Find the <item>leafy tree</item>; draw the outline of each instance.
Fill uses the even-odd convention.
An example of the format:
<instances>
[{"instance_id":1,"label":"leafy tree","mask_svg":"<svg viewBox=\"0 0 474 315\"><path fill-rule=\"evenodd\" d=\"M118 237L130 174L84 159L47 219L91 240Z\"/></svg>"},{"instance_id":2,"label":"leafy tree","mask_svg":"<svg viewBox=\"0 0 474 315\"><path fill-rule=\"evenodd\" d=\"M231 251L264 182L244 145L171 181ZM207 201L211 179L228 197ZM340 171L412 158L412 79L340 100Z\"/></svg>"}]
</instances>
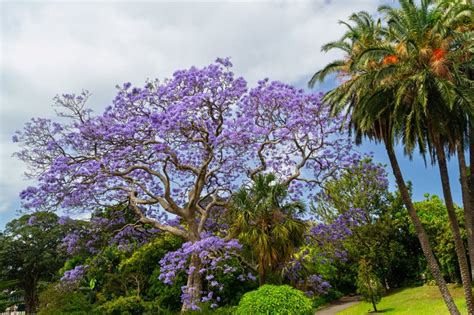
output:
<instances>
[{"instance_id":1,"label":"leafy tree","mask_svg":"<svg viewBox=\"0 0 474 315\"><path fill-rule=\"evenodd\" d=\"M288 193L286 184L280 183L275 175L271 174L263 175L259 174L254 179L251 186L241 188L232 198L231 204L228 215L228 222L230 222L230 234L234 237L238 238L241 243L246 245L249 252L247 256L256 262L260 285L267 283L275 273L285 265L295 252L304 242L304 238L308 225L300 216L306 208L302 202L288 200Z\"/></svg>"},{"instance_id":2,"label":"leafy tree","mask_svg":"<svg viewBox=\"0 0 474 315\"><path fill-rule=\"evenodd\" d=\"M78 290L77 291L71 290L66 290L61 286L56 283L49 285L39 296L39 315L59 315L63 314L80 315L86 315L91 313L93 309L93 306L86 293Z\"/></svg>"},{"instance_id":3,"label":"leafy tree","mask_svg":"<svg viewBox=\"0 0 474 315\"><path fill-rule=\"evenodd\" d=\"M163 308L178 312L180 305L181 286L185 284L184 274L180 276L175 285L171 286L165 284L159 280L160 268L157 263L162 259L167 252L175 250L180 247L182 242L179 238L167 233L152 240L134 251L131 256L121 261L118 266L118 271L121 278L125 280L129 287L129 295L134 294L141 297L145 300L154 300Z\"/></svg>"},{"instance_id":4,"label":"leafy tree","mask_svg":"<svg viewBox=\"0 0 474 315\"><path fill-rule=\"evenodd\" d=\"M376 304L380 302L382 296L383 290L382 284L373 269L372 265L363 259L359 262L359 266L357 282L357 292L361 294L365 301L371 302L375 312L378 312Z\"/></svg>"},{"instance_id":5,"label":"leafy tree","mask_svg":"<svg viewBox=\"0 0 474 315\"><path fill-rule=\"evenodd\" d=\"M424 226L425 226L431 241L434 244L433 249L435 254L438 259L441 268L445 278L453 282L455 281L461 283L459 267L457 263L457 258L453 242L452 243L453 236L450 227L445 204L438 196L426 194L425 196L425 200L415 203L415 207ZM461 233L464 244L466 243L467 237L466 229L464 229L463 212L461 208L456 207L456 214L461 226Z\"/></svg>"},{"instance_id":6,"label":"leafy tree","mask_svg":"<svg viewBox=\"0 0 474 315\"><path fill-rule=\"evenodd\" d=\"M373 270L388 288L400 286L411 280L415 280L420 269L420 253L413 237L409 222L405 220L406 214L398 194L389 192L387 175L382 165L375 164L368 158L358 164L344 170L337 178L327 181L323 187L323 191L318 195L317 204L313 208L317 216L322 220L329 223L333 222L335 217L345 213L350 209L361 209L364 216L364 223L351 229L351 234L344 240L344 247L349 253L348 258L353 264L357 264L359 260L364 260L371 265ZM397 268L403 267L403 273Z\"/></svg>"},{"instance_id":7,"label":"leafy tree","mask_svg":"<svg viewBox=\"0 0 474 315\"><path fill-rule=\"evenodd\" d=\"M60 116L69 118L60 123L45 119L34 119L12 138L23 146L16 156L31 166L29 175L38 179L38 186L28 188L21 193L25 206L33 208L58 208L95 209L107 206L125 205L134 212L139 222L173 234L190 242L199 242L206 233L206 224L214 209L225 204L233 188L247 173L250 178L264 171L277 173L296 196L301 195L304 188L313 189L324 179L333 175L340 167L352 163L351 143L340 126L344 116L329 119L328 108L316 94L309 94L279 82L260 81L257 86L249 90L244 78L236 78L230 70L232 65L228 59L218 59L215 63L200 69L195 67L175 72L170 80L147 82L144 87L132 87L129 82L120 87L112 106L108 107L103 114L95 116L86 107L88 92L76 96L68 94L56 98ZM183 311L199 300L202 286L201 263L197 254L189 262L189 274L186 289L192 304L183 303ZM177 227L166 220L165 213L182 219L182 225Z\"/></svg>"},{"instance_id":8,"label":"leafy tree","mask_svg":"<svg viewBox=\"0 0 474 315\"><path fill-rule=\"evenodd\" d=\"M10 288L18 288L24 292L26 311L33 313L35 312L38 304L38 287L41 281L51 282L57 279L57 272L61 267L65 261L65 257L61 255L57 248L67 231L62 226L58 224L58 217L54 213L48 212L37 212L32 214L28 214L13 220L7 224L4 231L0 236L0 281L12 280Z\"/></svg>"}]
</instances>

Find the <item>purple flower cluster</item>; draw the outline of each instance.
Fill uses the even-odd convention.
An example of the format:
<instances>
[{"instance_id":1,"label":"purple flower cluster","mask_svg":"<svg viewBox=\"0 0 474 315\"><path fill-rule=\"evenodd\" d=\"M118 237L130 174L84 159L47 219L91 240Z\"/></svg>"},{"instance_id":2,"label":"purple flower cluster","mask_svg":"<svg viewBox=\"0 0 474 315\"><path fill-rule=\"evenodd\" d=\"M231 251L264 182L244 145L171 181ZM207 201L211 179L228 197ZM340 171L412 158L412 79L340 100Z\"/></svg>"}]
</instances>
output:
<instances>
[{"instance_id":1,"label":"purple flower cluster","mask_svg":"<svg viewBox=\"0 0 474 315\"><path fill-rule=\"evenodd\" d=\"M366 223L367 219L366 214L362 209L352 208L337 217L332 223L328 224L319 223L313 226L307 236L309 242L316 244L320 250L318 259L332 261L336 259L343 262L347 261L347 252L344 246L344 240L353 234L353 229Z\"/></svg>"},{"instance_id":2,"label":"purple flower cluster","mask_svg":"<svg viewBox=\"0 0 474 315\"><path fill-rule=\"evenodd\" d=\"M31 215L28 220L27 223L27 225L31 226L35 224L37 221L37 217L35 215Z\"/></svg>"},{"instance_id":3,"label":"purple flower cluster","mask_svg":"<svg viewBox=\"0 0 474 315\"><path fill-rule=\"evenodd\" d=\"M324 280L322 275L315 274L309 270L313 268L307 268L307 264L311 267L315 266L315 261L311 261L311 257L308 250L306 250L296 257L292 259L284 269L285 273L284 274L287 280L291 282L293 286L303 291L309 296L313 296L314 294L321 295L326 295L331 286L328 282ZM328 261L325 257L316 257L320 260L318 262L323 264Z\"/></svg>"},{"instance_id":4,"label":"purple flower cluster","mask_svg":"<svg viewBox=\"0 0 474 315\"><path fill-rule=\"evenodd\" d=\"M325 281L321 275L310 275L305 280L301 280L305 283L307 289L306 293L308 296L312 296L315 293L322 295L327 293L327 292L332 286L326 281Z\"/></svg>"},{"instance_id":5,"label":"purple flower cluster","mask_svg":"<svg viewBox=\"0 0 474 315\"><path fill-rule=\"evenodd\" d=\"M202 297L200 302L207 302L213 300L216 304L221 300L217 293L223 290L223 285L216 280L216 273L221 272L225 274L236 272L236 267L231 266L226 263L236 251L240 250L243 247L235 240L231 240L227 241L219 237L213 236L207 236L196 242L187 242L183 244L181 248L176 251L167 253L160 262L161 272L159 279L168 284L172 284L178 273L183 271L190 275L196 272L206 280L208 289L201 291ZM193 309L199 309L195 302L191 297L193 288L189 288L185 285L182 289L183 293L181 297L183 302ZM256 280L252 274L238 276L243 281L248 279ZM196 264L190 264L190 260L194 257L199 262Z\"/></svg>"},{"instance_id":6,"label":"purple flower cluster","mask_svg":"<svg viewBox=\"0 0 474 315\"><path fill-rule=\"evenodd\" d=\"M88 222L75 221L69 217L63 216L59 218L58 223L64 225L70 225L70 231L63 239L60 246L70 255L74 255L83 252L91 254L97 254L103 246L113 245L117 245L119 249L128 251L140 246L147 242L157 230L150 229L138 228L133 225L128 225L125 219L123 212L117 211L107 218L103 217L101 213L96 213Z\"/></svg>"},{"instance_id":7,"label":"purple flower cluster","mask_svg":"<svg viewBox=\"0 0 474 315\"><path fill-rule=\"evenodd\" d=\"M76 283L83 279L84 276L88 267L87 265L79 265L74 268L70 270L66 271L60 280L64 282L72 283Z\"/></svg>"},{"instance_id":8,"label":"purple flower cluster","mask_svg":"<svg viewBox=\"0 0 474 315\"><path fill-rule=\"evenodd\" d=\"M328 224L322 224L324 223L317 224L310 229L309 237L315 241L321 247L328 243L332 243L333 244L342 241L352 234L352 228L362 225L366 222L366 214L362 209L352 208L337 217L332 223Z\"/></svg>"},{"instance_id":9,"label":"purple flower cluster","mask_svg":"<svg viewBox=\"0 0 474 315\"><path fill-rule=\"evenodd\" d=\"M290 191L297 197L306 189L313 190L317 184L352 162L352 144L345 130L340 130L345 124L342 117L330 117L329 107L321 102L321 95L307 93L280 82L260 81L257 87L248 90L246 81L242 78L236 78L230 70L231 64L228 59L218 59L215 63L200 69L193 67L187 70L176 71L170 80L147 82L144 87L133 87L128 83L122 86L112 104L102 115L94 116L84 107L89 94L85 92L78 96L69 94L56 98L56 104L65 110L60 116L72 118L70 123L59 123L46 119L35 118L13 137L23 146L16 156L31 166L31 175L38 179L38 186L26 189L20 194L25 206L32 208L52 207L94 209L127 201L132 194L147 217L154 217L152 213L165 211L177 215L188 204L197 202L189 198L200 172L204 170L206 180L197 197L228 194L242 179L241 175L262 171L270 171L291 182Z\"/></svg>"}]
</instances>

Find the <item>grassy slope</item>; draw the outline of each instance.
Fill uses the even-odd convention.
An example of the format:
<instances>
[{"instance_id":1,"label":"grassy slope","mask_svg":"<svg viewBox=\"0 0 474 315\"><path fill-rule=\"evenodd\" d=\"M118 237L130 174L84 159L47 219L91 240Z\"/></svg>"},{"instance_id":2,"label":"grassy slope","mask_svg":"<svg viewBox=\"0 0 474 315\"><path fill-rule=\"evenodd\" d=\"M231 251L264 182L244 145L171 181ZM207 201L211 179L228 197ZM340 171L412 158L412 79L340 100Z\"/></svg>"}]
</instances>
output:
<instances>
[{"instance_id":1,"label":"grassy slope","mask_svg":"<svg viewBox=\"0 0 474 315\"><path fill-rule=\"evenodd\" d=\"M377 307L381 314L432 315L438 315L449 314L447 309L436 286L424 286L422 287L408 288L395 291L395 292L383 298ZM358 304L338 313L338 315L359 315L368 314L368 310L372 310L371 304L363 302ZM460 309L461 314L466 314L467 312L465 302L463 298L462 288L450 286L450 290L453 295L456 303Z\"/></svg>"}]
</instances>

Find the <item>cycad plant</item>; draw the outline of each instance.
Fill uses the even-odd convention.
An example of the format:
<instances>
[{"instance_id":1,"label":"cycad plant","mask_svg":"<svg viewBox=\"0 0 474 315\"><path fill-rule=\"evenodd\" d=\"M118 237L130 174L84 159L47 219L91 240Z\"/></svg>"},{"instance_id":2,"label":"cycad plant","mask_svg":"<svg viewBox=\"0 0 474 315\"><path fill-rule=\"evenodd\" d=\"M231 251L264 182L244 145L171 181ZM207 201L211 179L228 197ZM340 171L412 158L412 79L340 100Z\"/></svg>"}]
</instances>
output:
<instances>
[{"instance_id":1,"label":"cycad plant","mask_svg":"<svg viewBox=\"0 0 474 315\"><path fill-rule=\"evenodd\" d=\"M271 277L278 277L278 272L304 242L304 235L308 225L299 217L305 209L304 203L297 201L288 200L288 187L283 183L278 182L276 176L272 174L260 174L255 176L251 185L240 189L232 198L230 208L228 212L228 219L230 223L230 234L238 238L240 242L246 246L251 260L257 267L260 285L267 283Z\"/></svg>"}]
</instances>

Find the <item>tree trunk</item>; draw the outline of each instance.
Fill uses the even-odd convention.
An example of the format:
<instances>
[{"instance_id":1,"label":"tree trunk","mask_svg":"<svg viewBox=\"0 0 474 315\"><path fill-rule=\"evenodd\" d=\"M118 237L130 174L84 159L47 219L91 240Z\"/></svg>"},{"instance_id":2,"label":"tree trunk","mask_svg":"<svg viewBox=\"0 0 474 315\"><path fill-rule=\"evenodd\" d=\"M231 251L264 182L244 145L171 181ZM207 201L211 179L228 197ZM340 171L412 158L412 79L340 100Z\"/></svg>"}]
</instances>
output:
<instances>
[{"instance_id":1,"label":"tree trunk","mask_svg":"<svg viewBox=\"0 0 474 315\"><path fill-rule=\"evenodd\" d=\"M470 173L468 179L468 185L470 201L470 212L473 218L472 223L471 229L474 234L474 126L470 125L470 143L469 148L470 156L469 154L470 166ZM474 265L474 260L470 263Z\"/></svg>"},{"instance_id":2,"label":"tree trunk","mask_svg":"<svg viewBox=\"0 0 474 315\"><path fill-rule=\"evenodd\" d=\"M458 161L459 163L460 179L462 191L463 209L465 223L465 227L467 232L468 250L470 263L470 267L471 281L474 280L474 245L473 222L473 217L469 185L469 181L467 173L467 169L464 152L464 147L460 144L458 144L457 149Z\"/></svg>"},{"instance_id":3,"label":"tree trunk","mask_svg":"<svg viewBox=\"0 0 474 315\"><path fill-rule=\"evenodd\" d=\"M435 258L425 230L421 223L413 205L410 194L403 178L395 153L392 144L385 140L385 145L396 181L402 197L402 199L407 209L420 242L421 247L431 272L436 282L445 303L451 315L461 315L450 293L440 270L438 263Z\"/></svg>"},{"instance_id":4,"label":"tree trunk","mask_svg":"<svg viewBox=\"0 0 474 315\"><path fill-rule=\"evenodd\" d=\"M262 285L266 284L266 271L264 266L263 268L259 268L259 286L264 286Z\"/></svg>"},{"instance_id":5,"label":"tree trunk","mask_svg":"<svg viewBox=\"0 0 474 315\"><path fill-rule=\"evenodd\" d=\"M472 299L472 292L470 276L466 254L460 232L459 224L457 218L455 210L450 187L449 176L447 168L445 152L441 144L439 142L435 144L437 155L444 197L450 223L453 234L456 253L457 255L466 302L467 307L469 314L474 314L474 307Z\"/></svg>"},{"instance_id":6,"label":"tree trunk","mask_svg":"<svg viewBox=\"0 0 474 315\"><path fill-rule=\"evenodd\" d=\"M32 314L36 313L37 303L36 288L37 284L36 281L32 281L32 282L27 284L24 289L25 293L24 299L25 301L25 308L26 314Z\"/></svg>"},{"instance_id":7,"label":"tree trunk","mask_svg":"<svg viewBox=\"0 0 474 315\"><path fill-rule=\"evenodd\" d=\"M201 268L201 262L197 254L192 254L190 261L189 269L194 271L188 274L186 287L183 288L183 304L180 312L185 312L191 310L198 310L198 304L200 303L202 287L203 283L201 274L199 271ZM190 216L187 220L189 231L190 238L192 242L200 241L200 236L198 232L198 226L195 221L194 216Z\"/></svg>"},{"instance_id":8,"label":"tree trunk","mask_svg":"<svg viewBox=\"0 0 474 315\"><path fill-rule=\"evenodd\" d=\"M183 288L183 295L185 296L182 307L181 312L185 312L191 310L196 310L196 308L200 302L202 287L202 276L199 272L201 265L198 255L192 255L190 263L190 268L193 268L193 272L188 275L187 283L185 288Z\"/></svg>"},{"instance_id":9,"label":"tree trunk","mask_svg":"<svg viewBox=\"0 0 474 315\"><path fill-rule=\"evenodd\" d=\"M373 297L371 297L371 301L373 306L374 312L378 312L375 301Z\"/></svg>"}]
</instances>

